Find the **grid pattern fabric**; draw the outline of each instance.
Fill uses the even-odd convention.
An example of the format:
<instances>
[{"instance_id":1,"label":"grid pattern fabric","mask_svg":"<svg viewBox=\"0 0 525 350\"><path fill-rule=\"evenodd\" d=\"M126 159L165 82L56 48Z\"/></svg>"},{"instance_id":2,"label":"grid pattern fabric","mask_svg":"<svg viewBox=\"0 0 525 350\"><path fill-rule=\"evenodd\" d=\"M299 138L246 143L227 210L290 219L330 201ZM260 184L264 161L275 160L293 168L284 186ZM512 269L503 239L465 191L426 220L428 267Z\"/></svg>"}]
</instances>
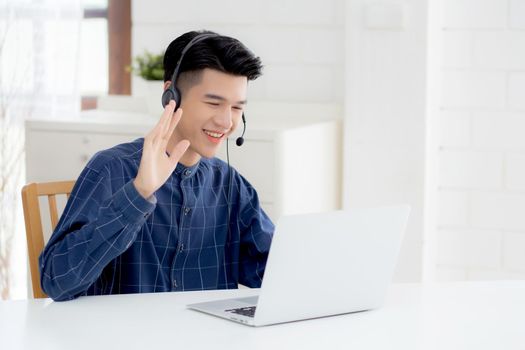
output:
<instances>
[{"instance_id":1,"label":"grid pattern fabric","mask_svg":"<svg viewBox=\"0 0 525 350\"><path fill-rule=\"evenodd\" d=\"M195 166L187 167L180 164L162 187L150 199L144 199L137 191L132 182L138 171L142 152L143 138L96 153L84 169L78 179L58 224L39 259L42 289L54 300L69 300L84 295L204 290L237 288L238 283L251 287L260 287L275 226L260 206L256 191L238 172L217 158L202 158Z\"/></svg>"}]
</instances>

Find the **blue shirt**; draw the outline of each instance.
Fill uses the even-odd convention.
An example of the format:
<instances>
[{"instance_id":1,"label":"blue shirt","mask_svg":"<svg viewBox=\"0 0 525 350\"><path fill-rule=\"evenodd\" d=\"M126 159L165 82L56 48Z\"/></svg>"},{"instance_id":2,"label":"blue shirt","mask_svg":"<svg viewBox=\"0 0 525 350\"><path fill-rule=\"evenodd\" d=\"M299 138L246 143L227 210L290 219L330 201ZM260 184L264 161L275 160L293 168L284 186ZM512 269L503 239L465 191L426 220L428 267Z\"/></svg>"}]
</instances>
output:
<instances>
[{"instance_id":1,"label":"blue shirt","mask_svg":"<svg viewBox=\"0 0 525 350\"><path fill-rule=\"evenodd\" d=\"M202 158L195 166L187 167L180 164L162 187L147 201L137 191L132 182L137 173L142 153L143 139L138 139L130 143L122 144L96 154L81 173L55 230L39 258L42 290L55 300L69 300L83 295L203 290L237 288L239 283L251 287L260 287L273 234L274 226L260 206L256 191L239 173L217 158Z\"/></svg>"}]
</instances>

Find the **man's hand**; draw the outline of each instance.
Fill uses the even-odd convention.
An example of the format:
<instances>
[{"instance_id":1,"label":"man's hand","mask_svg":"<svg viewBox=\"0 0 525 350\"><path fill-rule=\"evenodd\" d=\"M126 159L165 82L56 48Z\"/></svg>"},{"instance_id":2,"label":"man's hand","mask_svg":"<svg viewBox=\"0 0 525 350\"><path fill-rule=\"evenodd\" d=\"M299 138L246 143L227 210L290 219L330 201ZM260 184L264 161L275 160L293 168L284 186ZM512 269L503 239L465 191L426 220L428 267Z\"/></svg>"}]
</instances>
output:
<instances>
[{"instance_id":1,"label":"man's hand","mask_svg":"<svg viewBox=\"0 0 525 350\"><path fill-rule=\"evenodd\" d=\"M142 155L137 176L133 182L137 190L143 197L147 199L158 189L164 184L175 169L180 159L191 143L187 140L181 141L170 149L167 149L169 139L178 123L182 115L182 110L180 107L174 115L175 101L171 100L169 104L165 107L164 111L157 125L145 136Z\"/></svg>"}]
</instances>

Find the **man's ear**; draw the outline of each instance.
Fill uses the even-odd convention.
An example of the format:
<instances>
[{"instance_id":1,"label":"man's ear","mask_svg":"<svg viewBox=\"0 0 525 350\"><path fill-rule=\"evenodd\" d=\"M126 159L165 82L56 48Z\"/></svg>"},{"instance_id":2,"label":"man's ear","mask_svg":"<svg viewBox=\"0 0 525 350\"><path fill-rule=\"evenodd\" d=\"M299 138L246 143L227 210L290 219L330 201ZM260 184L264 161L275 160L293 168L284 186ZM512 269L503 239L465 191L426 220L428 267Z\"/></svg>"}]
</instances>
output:
<instances>
[{"instance_id":1,"label":"man's ear","mask_svg":"<svg viewBox=\"0 0 525 350\"><path fill-rule=\"evenodd\" d=\"M171 81L167 80L169 81L165 81L164 84L164 90L167 90L171 84Z\"/></svg>"}]
</instances>

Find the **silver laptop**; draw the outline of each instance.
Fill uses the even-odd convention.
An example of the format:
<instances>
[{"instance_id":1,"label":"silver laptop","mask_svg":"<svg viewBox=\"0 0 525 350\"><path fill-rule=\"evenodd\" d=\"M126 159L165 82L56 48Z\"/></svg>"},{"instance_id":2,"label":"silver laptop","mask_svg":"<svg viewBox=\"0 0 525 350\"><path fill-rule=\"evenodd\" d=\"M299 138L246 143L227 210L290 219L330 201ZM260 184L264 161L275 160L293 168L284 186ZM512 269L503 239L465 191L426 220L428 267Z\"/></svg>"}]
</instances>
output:
<instances>
[{"instance_id":1,"label":"silver laptop","mask_svg":"<svg viewBox=\"0 0 525 350\"><path fill-rule=\"evenodd\" d=\"M282 217L277 224L267 263L264 278L258 296L214 301L187 305L188 308L251 326L261 326L342 314L373 309L382 305L395 268L410 209L408 205L402 206L348 210L323 213Z\"/></svg>"}]
</instances>

